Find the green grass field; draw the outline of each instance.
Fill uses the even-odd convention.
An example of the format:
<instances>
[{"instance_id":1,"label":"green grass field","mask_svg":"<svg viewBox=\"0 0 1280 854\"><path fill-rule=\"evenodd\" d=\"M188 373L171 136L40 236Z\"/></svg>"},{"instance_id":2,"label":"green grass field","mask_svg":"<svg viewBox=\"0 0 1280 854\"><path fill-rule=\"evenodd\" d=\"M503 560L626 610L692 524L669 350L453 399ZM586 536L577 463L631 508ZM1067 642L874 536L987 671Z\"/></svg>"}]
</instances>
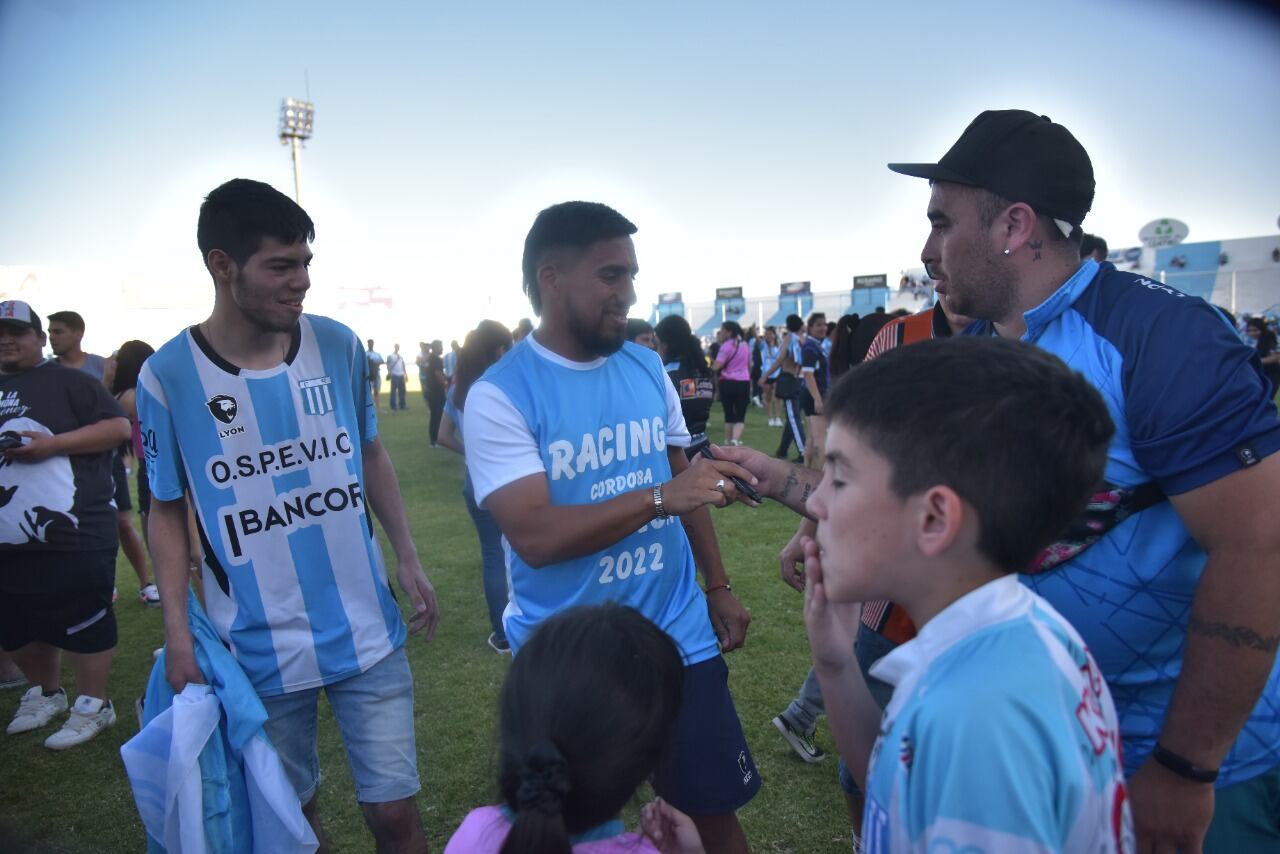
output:
<instances>
[{"instance_id":1,"label":"green grass field","mask_svg":"<svg viewBox=\"0 0 1280 854\"><path fill-rule=\"evenodd\" d=\"M427 447L427 421L421 396L411 396L409 412L381 415L381 434L395 462L415 539L440 600L443 620L432 644L411 638L407 652L415 674L417 743L423 787L417 799L434 850L439 850L470 808L494 802L495 702L509 659L495 654L484 644L488 633L476 538L461 497L462 460L448 451ZM736 592L753 617L745 648L727 656L737 708L764 783L760 795L740 813L753 850L765 852L848 851L848 821L837 781L834 751L815 766L800 762L769 722L791 699L809 667L800 596L779 581L775 555L794 530L795 516L772 502L756 510L738 506L714 513L721 546ZM53 727L0 740L0 851L131 852L144 850L144 836L120 760L118 747L138 730L132 708L150 673L153 650L163 643L162 615L136 601L136 578L122 555L117 566L120 640L110 685L119 723L93 741L61 753L46 750L41 743ZM337 850L357 853L373 847L357 808L337 729L321 703L320 753L324 777L320 795L326 833ZM772 452L781 430L767 427L762 410L751 408L744 440ZM7 723L16 709L22 689L0 691L0 717ZM724 435L717 405L709 433L716 440ZM818 742L832 752L830 734L820 725ZM635 827L635 804L628 810L628 826ZM68 692L74 697L69 670L64 669Z\"/></svg>"}]
</instances>

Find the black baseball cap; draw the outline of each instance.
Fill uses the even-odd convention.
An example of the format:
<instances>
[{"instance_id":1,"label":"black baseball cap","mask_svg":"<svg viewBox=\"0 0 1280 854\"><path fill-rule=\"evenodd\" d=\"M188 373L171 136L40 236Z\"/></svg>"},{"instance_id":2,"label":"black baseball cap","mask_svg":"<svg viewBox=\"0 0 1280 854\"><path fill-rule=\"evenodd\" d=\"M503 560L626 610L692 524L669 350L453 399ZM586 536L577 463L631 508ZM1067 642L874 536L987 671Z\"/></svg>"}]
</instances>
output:
<instances>
[{"instance_id":1,"label":"black baseball cap","mask_svg":"<svg viewBox=\"0 0 1280 854\"><path fill-rule=\"evenodd\" d=\"M1095 183L1091 161L1084 148L1066 128L1045 116L1022 110L987 110L977 116L937 164L888 164L888 168L901 174L937 181L958 183L988 190L1012 201L1027 203L1035 212L1079 226L1090 209L1094 197Z\"/></svg>"}]
</instances>

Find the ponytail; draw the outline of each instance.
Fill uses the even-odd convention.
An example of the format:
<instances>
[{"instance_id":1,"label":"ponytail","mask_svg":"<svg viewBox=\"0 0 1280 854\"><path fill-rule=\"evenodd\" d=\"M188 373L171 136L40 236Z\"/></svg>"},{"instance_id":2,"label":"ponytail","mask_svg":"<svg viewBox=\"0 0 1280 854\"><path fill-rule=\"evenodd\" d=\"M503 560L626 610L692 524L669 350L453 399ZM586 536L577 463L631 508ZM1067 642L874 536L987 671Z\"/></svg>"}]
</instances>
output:
<instances>
[{"instance_id":1,"label":"ponytail","mask_svg":"<svg viewBox=\"0 0 1280 854\"><path fill-rule=\"evenodd\" d=\"M516 791L515 820L499 854L570 854L571 846L563 812L564 801L571 788L567 763L553 743L545 740L531 746L520 769Z\"/></svg>"}]
</instances>

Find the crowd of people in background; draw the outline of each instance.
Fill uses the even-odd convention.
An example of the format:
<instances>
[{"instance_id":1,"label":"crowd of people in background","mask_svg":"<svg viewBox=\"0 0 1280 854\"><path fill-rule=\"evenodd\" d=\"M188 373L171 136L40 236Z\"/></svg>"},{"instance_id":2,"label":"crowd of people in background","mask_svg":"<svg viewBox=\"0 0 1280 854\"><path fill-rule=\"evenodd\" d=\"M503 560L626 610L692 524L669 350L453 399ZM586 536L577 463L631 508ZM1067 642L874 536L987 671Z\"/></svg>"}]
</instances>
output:
<instances>
[{"instance_id":1,"label":"crowd of people in background","mask_svg":"<svg viewBox=\"0 0 1280 854\"><path fill-rule=\"evenodd\" d=\"M737 815L762 785L728 685L725 655L743 646L752 617L733 591L711 511L770 498L798 513L796 532L777 555L782 582L802 594L813 665L772 725L802 761L822 761L815 724L825 713L838 749L854 844L865 850L1275 850L1280 844L1280 616L1279 530L1266 515L1280 498L1277 335L1266 317L1241 317L1106 264L1106 242L1081 229L1094 197L1092 161L1068 130L1039 115L1010 109L980 114L938 164L891 164L890 169L932 182L923 261L937 301L920 312L788 315L780 329L722 321L712 341L700 341L682 316L628 320L635 296L637 226L605 204L566 201L540 212L525 239L521 279L539 325L483 320L445 353L442 340L421 341L415 361L428 418L424 442L464 458L463 500L475 528L490 650L515 657L502 692L497 787L503 803L477 806L455 832L446 852L602 851L745 852L748 840ZM164 608L166 642L139 722L151 727L177 694L226 691L222 657L237 670L287 789L298 851L323 845L315 730L319 692L326 692L349 756L356 798L379 851L425 851L408 635L432 636L440 616L378 428L384 367L391 414L406 411L407 364L398 342L386 358L340 322L302 312L315 227L302 207L265 184L237 178L211 191L201 208L197 243L216 290L213 313L159 348L131 339L107 358L83 352L81 315L0 302L0 557L0 679L26 688L9 734L63 722L43 743L59 751L87 741L117 721L107 685L115 646L116 549L134 566L140 603ZM618 813L645 779L659 797L642 812L642 836L625 832ZM780 437L758 450L743 439L751 406ZM169 784L129 768L136 794ZM395 554L390 567L373 537L375 516ZM60 681L64 654L76 679L74 704ZM134 471L143 536L133 521L128 471ZM707 435L717 399L723 413L723 441ZM389 577L408 598L405 625Z\"/></svg>"}]
</instances>

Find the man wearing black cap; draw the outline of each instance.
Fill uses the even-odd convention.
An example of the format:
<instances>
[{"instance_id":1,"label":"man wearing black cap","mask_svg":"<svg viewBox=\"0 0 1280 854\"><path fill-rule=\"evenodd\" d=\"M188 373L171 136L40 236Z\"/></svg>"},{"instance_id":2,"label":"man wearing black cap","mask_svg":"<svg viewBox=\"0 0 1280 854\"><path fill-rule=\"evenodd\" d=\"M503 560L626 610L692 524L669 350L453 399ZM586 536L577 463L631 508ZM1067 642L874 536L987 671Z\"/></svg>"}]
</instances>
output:
<instances>
[{"instance_id":1,"label":"man wearing black cap","mask_svg":"<svg viewBox=\"0 0 1280 854\"><path fill-rule=\"evenodd\" d=\"M1274 795L1280 788L1280 674L1275 665L1280 636L1280 528L1268 518L1280 496L1280 424L1256 359L1208 303L1079 254L1081 225L1093 201L1094 181L1089 155L1065 127L1028 111L1006 110L981 113L937 164L889 164L893 171L931 180L930 233L920 257L955 311L988 321L986 333L1021 338L1059 355L1101 390L1117 426L1103 484L1088 515L1021 577L1075 624L1104 670L1117 704L1140 850L1232 850L1279 850L1280 818Z\"/></svg>"},{"instance_id":2,"label":"man wearing black cap","mask_svg":"<svg viewBox=\"0 0 1280 854\"><path fill-rule=\"evenodd\" d=\"M62 727L43 741L47 748L62 750L87 741L117 720L106 690L117 631L111 602L118 545L111 470L112 449L130 438L129 422L101 382L84 373L43 358L46 339L39 316L23 301L0 301L0 566L0 643L31 683L6 731L11 736L42 728L68 709L67 695L61 684L60 651L69 653L79 695Z\"/></svg>"}]
</instances>

